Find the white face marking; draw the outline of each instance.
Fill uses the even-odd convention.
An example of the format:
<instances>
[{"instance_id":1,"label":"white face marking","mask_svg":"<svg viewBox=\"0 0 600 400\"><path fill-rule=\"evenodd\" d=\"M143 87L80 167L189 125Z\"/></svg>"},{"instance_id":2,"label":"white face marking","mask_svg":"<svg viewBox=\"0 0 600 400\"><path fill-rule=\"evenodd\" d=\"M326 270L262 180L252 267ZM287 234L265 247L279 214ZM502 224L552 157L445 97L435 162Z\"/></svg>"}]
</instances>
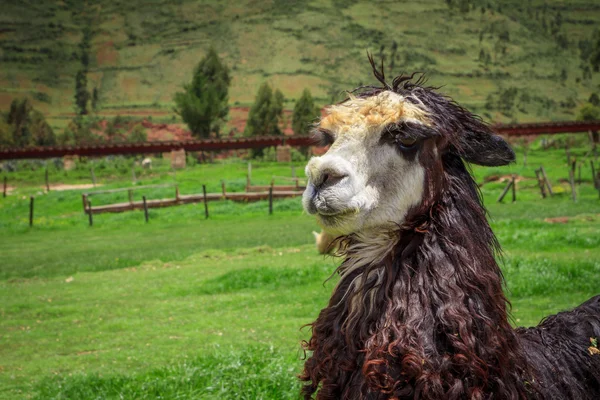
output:
<instances>
[{"instance_id":1,"label":"white face marking","mask_svg":"<svg viewBox=\"0 0 600 400\"><path fill-rule=\"evenodd\" d=\"M366 99L354 99L331 108L328 115L321 122L321 126L331 131L336 137L336 141L324 156L312 158L305 169L309 182L303 197L303 204L306 211L317 216L318 221L325 231L335 236L393 227L403 222L409 209L421 202L424 188L425 171L418 161L418 155L412 160L404 156L390 145L382 144L380 140L383 128L390 123L409 120L420 123L428 124L425 112L399 95L391 92L384 92Z\"/></svg>"}]
</instances>

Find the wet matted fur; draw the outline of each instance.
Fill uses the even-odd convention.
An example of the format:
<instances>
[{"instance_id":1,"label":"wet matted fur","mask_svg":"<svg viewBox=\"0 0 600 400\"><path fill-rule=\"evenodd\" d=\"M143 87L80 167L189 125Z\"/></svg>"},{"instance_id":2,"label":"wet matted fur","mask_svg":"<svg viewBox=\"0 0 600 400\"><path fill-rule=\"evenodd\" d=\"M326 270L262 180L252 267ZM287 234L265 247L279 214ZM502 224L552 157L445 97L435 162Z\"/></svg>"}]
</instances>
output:
<instances>
[{"instance_id":1,"label":"wet matted fur","mask_svg":"<svg viewBox=\"0 0 600 400\"><path fill-rule=\"evenodd\" d=\"M303 391L304 398L331 399L600 399L600 356L588 353L591 337L600 337L600 295L573 310L547 318L538 327L513 330L509 323L507 309L509 305L502 289L503 277L496 260L500 247L488 223L480 194L464 160L481 165L504 165L514 160L514 154L504 140L494 134L485 123L434 89L408 77L398 77L388 86L382 72L372 63L375 74L383 86L361 88L353 96L368 98L390 90L428 111L426 124L401 128L423 141L416 156L425 171L423 201L410 209L400 225L380 233L373 239L381 257L371 257L371 262L360 262L369 248L368 240L359 233L351 233L338 239L344 261L339 268L340 280L328 304L311 326L312 336L304 345L308 353L301 379L306 382Z\"/></svg>"}]
</instances>

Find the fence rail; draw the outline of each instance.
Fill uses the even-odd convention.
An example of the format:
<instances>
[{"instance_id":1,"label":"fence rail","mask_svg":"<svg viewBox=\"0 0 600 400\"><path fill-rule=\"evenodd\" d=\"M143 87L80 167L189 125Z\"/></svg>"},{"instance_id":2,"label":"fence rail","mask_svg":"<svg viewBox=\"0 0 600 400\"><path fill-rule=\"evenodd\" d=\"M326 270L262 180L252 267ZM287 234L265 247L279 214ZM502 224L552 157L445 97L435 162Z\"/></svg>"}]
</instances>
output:
<instances>
[{"instance_id":1,"label":"fence rail","mask_svg":"<svg viewBox=\"0 0 600 400\"><path fill-rule=\"evenodd\" d=\"M151 154L183 149L187 151L207 151L262 148L274 146L289 145L293 147L314 145L312 138L308 136L266 136L250 138L235 138L177 141L163 141L139 143L116 143L92 145L52 147L35 147L19 149L10 149L0 150L0 160L46 158L61 157L70 155L87 156L100 156L126 154ZM587 132L600 130L600 121L564 121L560 122L552 122L521 124L500 124L491 126L498 134L510 136L520 136L531 135Z\"/></svg>"},{"instance_id":2,"label":"fence rail","mask_svg":"<svg viewBox=\"0 0 600 400\"><path fill-rule=\"evenodd\" d=\"M250 202L264 200L269 200L270 192L268 191L250 193L246 192L219 193L215 193L184 195L180 195L176 198L147 200L145 202L147 208L160 208L195 203L203 203L207 201L229 200L241 202ZM134 201L97 206L90 206L89 199L83 194L84 212L87 214L116 213L135 210L144 210L144 201ZM272 191L272 199L291 198L301 196L303 191L293 190L287 191Z\"/></svg>"}]
</instances>

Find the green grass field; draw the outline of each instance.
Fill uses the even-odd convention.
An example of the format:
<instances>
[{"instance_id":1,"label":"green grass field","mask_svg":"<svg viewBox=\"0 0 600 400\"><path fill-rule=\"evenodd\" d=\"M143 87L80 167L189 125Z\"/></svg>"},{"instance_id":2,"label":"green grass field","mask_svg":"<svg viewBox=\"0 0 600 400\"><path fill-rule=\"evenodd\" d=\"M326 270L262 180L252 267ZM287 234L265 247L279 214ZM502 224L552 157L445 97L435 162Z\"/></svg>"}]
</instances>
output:
<instances>
[{"instance_id":1,"label":"green grass field","mask_svg":"<svg viewBox=\"0 0 600 400\"><path fill-rule=\"evenodd\" d=\"M325 282L340 261L316 254L311 231L318 229L314 221L302 212L300 199L275 201L274 214L269 216L266 202L239 204L227 202L210 203L211 217L205 221L202 204L150 210L150 222L146 225L141 212L97 215L91 228L81 210L81 190L42 192L44 168L8 173L9 183L16 187L6 199L0 198L0 398L11 399L298 399L299 384L295 378L303 364L299 342L310 334L302 326L314 320L329 298L336 279ZM541 150L536 141L530 149L527 168L523 166L522 149L517 149L518 161L511 166L491 169L474 168L478 183L491 176L520 175L516 202L495 203L505 184L499 181L484 184L482 191L494 229L504 249L503 267L515 325L536 325L545 315L575 306L600 291L600 199L591 184L589 164L583 165L577 203L571 202L564 149ZM173 174L165 164L156 163L152 172L138 170L138 184L177 182L184 193L197 192L203 183L218 192L221 178L234 190L244 189L246 162L232 161L207 165L196 165ZM131 186L131 160L125 159L95 166L98 183L107 188ZM266 184L274 176L291 176L290 166L271 163L253 163L253 181ZM49 170L52 183L89 183L89 164L82 165L74 171ZM557 195L541 200L532 171L543 162ZM35 227L28 228L29 195L36 196ZM573 148L572 154L586 163L586 147ZM157 197L174 195L159 191L142 194ZM105 202L118 201L118 196L106 196ZM547 218L567 217L557 224ZM302 174L301 164L296 164L298 174Z\"/></svg>"}]
</instances>

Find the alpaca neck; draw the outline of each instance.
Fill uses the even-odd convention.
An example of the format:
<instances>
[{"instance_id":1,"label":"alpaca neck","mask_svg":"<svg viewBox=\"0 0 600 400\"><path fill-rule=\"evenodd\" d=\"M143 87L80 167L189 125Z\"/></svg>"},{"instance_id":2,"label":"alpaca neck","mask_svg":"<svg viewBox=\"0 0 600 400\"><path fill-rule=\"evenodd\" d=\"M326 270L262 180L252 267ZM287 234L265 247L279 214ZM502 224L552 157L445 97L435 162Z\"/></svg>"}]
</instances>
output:
<instances>
[{"instance_id":1,"label":"alpaca neck","mask_svg":"<svg viewBox=\"0 0 600 400\"><path fill-rule=\"evenodd\" d=\"M313 336L306 347L315 353L306 363L304 379L322 383L333 396L356 398L343 388L360 386L363 392L406 393L397 398L410 398L419 392L423 398L450 398L471 397L478 398L477 394L497 392L500 397L524 397L523 378L526 368L516 337L509 323L506 308L507 302L502 290L502 275L494 256L497 244L472 181L463 166L464 173L470 178L447 176L448 187L435 201L428 204L425 213L422 208L398 230L381 234L375 239L365 239L368 235L356 234L346 237L345 260L339 269L341 277L328 306L313 325Z\"/></svg>"}]
</instances>

